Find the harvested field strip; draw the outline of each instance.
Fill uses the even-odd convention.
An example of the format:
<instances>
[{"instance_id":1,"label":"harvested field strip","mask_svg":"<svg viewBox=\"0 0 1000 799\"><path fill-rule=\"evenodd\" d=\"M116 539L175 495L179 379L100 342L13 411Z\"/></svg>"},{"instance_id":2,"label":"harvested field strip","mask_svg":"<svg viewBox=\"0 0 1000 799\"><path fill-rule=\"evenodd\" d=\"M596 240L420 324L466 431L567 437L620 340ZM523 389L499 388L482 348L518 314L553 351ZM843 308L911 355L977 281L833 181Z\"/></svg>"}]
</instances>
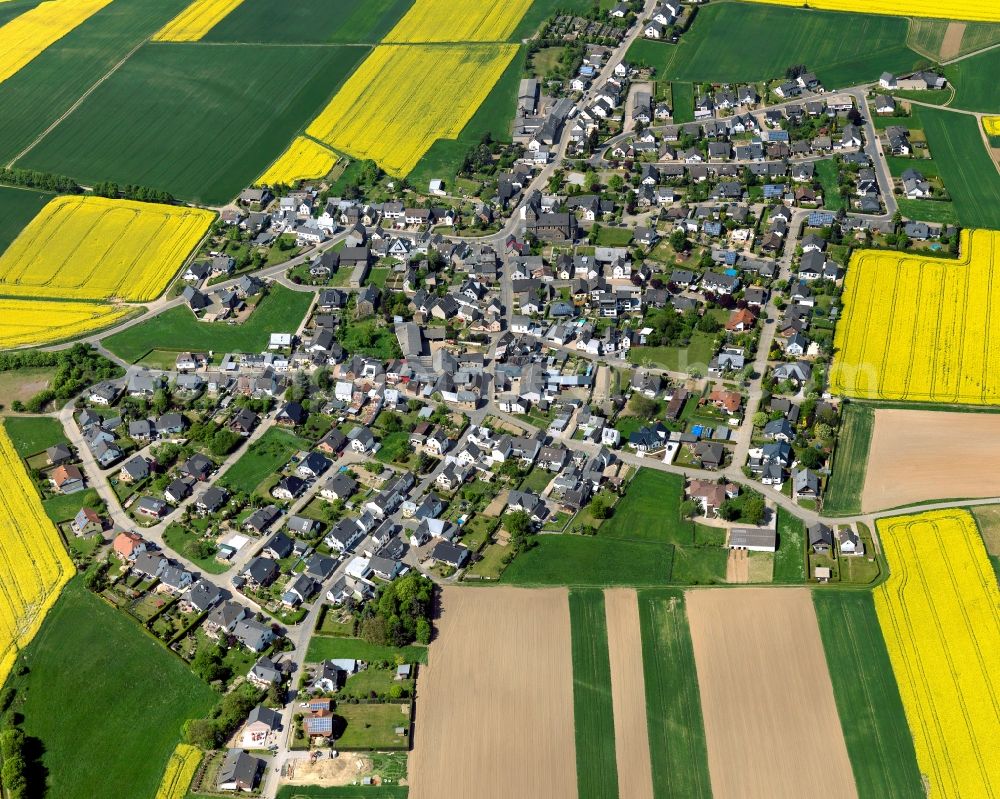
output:
<instances>
[{"instance_id":1,"label":"harvested field strip","mask_svg":"<svg viewBox=\"0 0 1000 799\"><path fill-rule=\"evenodd\" d=\"M75 571L57 531L44 512L39 497L5 428L0 423L0 472L4 488L0 495L0 684L5 682L19 651L27 645L39 630L46 615Z\"/></svg>"},{"instance_id":2,"label":"harvested field strip","mask_svg":"<svg viewBox=\"0 0 1000 799\"><path fill-rule=\"evenodd\" d=\"M648 747L651 764L653 795L659 799L682 796L686 799L707 799L712 796L709 774L704 724L693 650L686 612L685 595L680 591L665 589L648 589L638 591L638 598L648 733Z\"/></svg>"},{"instance_id":3,"label":"harvested field strip","mask_svg":"<svg viewBox=\"0 0 1000 799\"><path fill-rule=\"evenodd\" d=\"M356 158L374 158L386 172L400 176L409 173L438 138L455 139L489 93L519 49L514 45L417 46L379 45L366 59L306 130L308 135ZM440 102L441 94L448 87L463 87L449 102Z\"/></svg>"},{"instance_id":4,"label":"harvested field strip","mask_svg":"<svg viewBox=\"0 0 1000 799\"><path fill-rule=\"evenodd\" d=\"M717 799L795 799L808 796L851 799L857 794L810 593L807 589L737 589L695 590L685 594L705 726L713 797ZM823 766L818 769L813 756L821 751Z\"/></svg>"},{"instance_id":5,"label":"harvested field strip","mask_svg":"<svg viewBox=\"0 0 1000 799\"><path fill-rule=\"evenodd\" d=\"M945 510L878 520L878 531L891 570L889 580L875 591L875 603L915 746L918 764L929 785L929 794L938 797L1000 797L1000 762L993 750L993 743L1000 739L1000 591L972 516L963 510Z\"/></svg>"},{"instance_id":6,"label":"harvested field strip","mask_svg":"<svg viewBox=\"0 0 1000 799\"><path fill-rule=\"evenodd\" d=\"M196 747L186 744L178 744L168 761L161 784L154 799L184 799L202 757L202 751Z\"/></svg>"},{"instance_id":7,"label":"harvested field strip","mask_svg":"<svg viewBox=\"0 0 1000 799\"><path fill-rule=\"evenodd\" d=\"M175 42L192 41L199 41L217 24L236 8L242 4L243 0L194 0L191 4L152 37L153 41Z\"/></svg>"},{"instance_id":8,"label":"harvested field strip","mask_svg":"<svg viewBox=\"0 0 1000 799\"><path fill-rule=\"evenodd\" d=\"M49 0L16 17L0 28L0 82L5 81L54 43L109 4L112 0Z\"/></svg>"},{"instance_id":9,"label":"harvested field strip","mask_svg":"<svg viewBox=\"0 0 1000 799\"><path fill-rule=\"evenodd\" d=\"M119 299L145 302L160 294L207 231L215 215L207 210L89 196L59 196L48 203L0 257L0 294L31 297L46 296L61 299Z\"/></svg>"},{"instance_id":10,"label":"harvested field strip","mask_svg":"<svg viewBox=\"0 0 1000 799\"><path fill-rule=\"evenodd\" d=\"M263 174L257 182L266 185L289 185L301 180L323 178L332 170L337 160L336 154L322 145L307 137L298 136L288 148Z\"/></svg>"},{"instance_id":11,"label":"harvested field strip","mask_svg":"<svg viewBox=\"0 0 1000 799\"><path fill-rule=\"evenodd\" d=\"M914 0L904 3L897 0L810 0L809 8L837 11L858 12L896 16L924 17L989 22L1000 22L1000 7L992 0L957 0L948 4L925 0ZM802 3L797 0L749 0L752 2L801 7Z\"/></svg>"},{"instance_id":12,"label":"harvested field strip","mask_svg":"<svg viewBox=\"0 0 1000 799\"><path fill-rule=\"evenodd\" d=\"M924 796L912 740L909 734L901 701L876 613L872 596L869 592L813 591L813 599L845 739L860 799L908 799Z\"/></svg>"},{"instance_id":13,"label":"harvested field strip","mask_svg":"<svg viewBox=\"0 0 1000 799\"><path fill-rule=\"evenodd\" d=\"M410 9L384 39L384 43L505 41L511 35L526 12L534 0L507 0L501 3L491 0L464 0L457 5L451 0L417 0Z\"/></svg>"},{"instance_id":14,"label":"harvested field strip","mask_svg":"<svg viewBox=\"0 0 1000 799\"><path fill-rule=\"evenodd\" d=\"M577 799L577 784L574 735L572 643L568 597L564 589L529 590L502 588L443 588L441 614L426 666L419 673L417 690L423 705L416 722L414 745L409 762L410 799L500 799L534 796L550 799Z\"/></svg>"},{"instance_id":15,"label":"harvested field strip","mask_svg":"<svg viewBox=\"0 0 1000 799\"><path fill-rule=\"evenodd\" d=\"M643 639L636 591L632 589L608 589L604 594L613 707L615 752L618 780L618 795L630 799L653 799L652 778L643 665L641 656Z\"/></svg>"},{"instance_id":16,"label":"harvested field strip","mask_svg":"<svg viewBox=\"0 0 1000 799\"><path fill-rule=\"evenodd\" d=\"M619 794L616 776L615 734L617 726L613 716L612 693L604 596L600 589L574 589L568 594L572 634L573 681L577 779L580 799L601 799Z\"/></svg>"},{"instance_id":17,"label":"harvested field strip","mask_svg":"<svg viewBox=\"0 0 1000 799\"><path fill-rule=\"evenodd\" d=\"M870 407L855 403L844 403L839 435L833 461L832 473L826 489L823 507L827 514L835 515L860 513L861 509L861 495L864 485L875 414Z\"/></svg>"},{"instance_id":18,"label":"harvested field strip","mask_svg":"<svg viewBox=\"0 0 1000 799\"><path fill-rule=\"evenodd\" d=\"M112 325L130 314L132 309L125 306L78 302L40 301L0 298L0 349L40 345L84 336Z\"/></svg>"}]
</instances>

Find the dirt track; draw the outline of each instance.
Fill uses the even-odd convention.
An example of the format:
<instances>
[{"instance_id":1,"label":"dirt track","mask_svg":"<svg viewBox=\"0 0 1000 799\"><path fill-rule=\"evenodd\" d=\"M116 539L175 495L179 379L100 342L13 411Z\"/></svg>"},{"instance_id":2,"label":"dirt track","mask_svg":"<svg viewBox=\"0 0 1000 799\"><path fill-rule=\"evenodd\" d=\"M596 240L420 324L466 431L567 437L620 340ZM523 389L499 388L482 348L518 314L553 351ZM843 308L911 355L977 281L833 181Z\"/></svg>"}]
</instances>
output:
<instances>
[{"instance_id":1,"label":"dirt track","mask_svg":"<svg viewBox=\"0 0 1000 799\"><path fill-rule=\"evenodd\" d=\"M605 593L605 606L611 675L619 797L623 799L652 799L652 780L647 721L641 633L637 597L634 589L607 589Z\"/></svg>"},{"instance_id":2,"label":"dirt track","mask_svg":"<svg viewBox=\"0 0 1000 799\"><path fill-rule=\"evenodd\" d=\"M570 620L567 592L563 589L444 588L438 634L430 648L428 666L420 670L417 687L418 701L409 774L411 799L497 799L518 798L573 799L577 797Z\"/></svg>"},{"instance_id":3,"label":"dirt track","mask_svg":"<svg viewBox=\"0 0 1000 799\"><path fill-rule=\"evenodd\" d=\"M882 409L876 411L862 500L862 511L870 512L933 499L965 499L1000 495L1000 414L990 414Z\"/></svg>"},{"instance_id":4,"label":"dirt track","mask_svg":"<svg viewBox=\"0 0 1000 799\"><path fill-rule=\"evenodd\" d=\"M750 582L749 561L749 553L745 550L735 550L730 550L727 560L726 582L733 584L744 584Z\"/></svg>"},{"instance_id":5,"label":"dirt track","mask_svg":"<svg viewBox=\"0 0 1000 799\"><path fill-rule=\"evenodd\" d=\"M836 707L811 597L807 589L707 589L687 592L687 605L705 725L712 790L715 799L856 799L857 793Z\"/></svg>"}]
</instances>

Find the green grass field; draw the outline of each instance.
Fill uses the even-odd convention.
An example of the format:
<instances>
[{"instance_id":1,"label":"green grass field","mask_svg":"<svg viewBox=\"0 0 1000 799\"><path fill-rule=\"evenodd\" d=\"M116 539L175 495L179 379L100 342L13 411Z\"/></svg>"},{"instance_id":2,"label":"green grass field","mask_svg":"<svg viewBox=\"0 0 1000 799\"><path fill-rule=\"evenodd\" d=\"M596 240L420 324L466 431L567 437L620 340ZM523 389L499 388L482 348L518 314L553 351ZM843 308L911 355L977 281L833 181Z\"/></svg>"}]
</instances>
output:
<instances>
[{"instance_id":1,"label":"green grass field","mask_svg":"<svg viewBox=\"0 0 1000 799\"><path fill-rule=\"evenodd\" d=\"M209 31L202 41L227 42L260 42L306 44L311 43L378 43L412 4L413 0L340 0L336 4L325 0L297 0L293 4L282 0L256 0L240 5Z\"/></svg>"},{"instance_id":2,"label":"green grass field","mask_svg":"<svg viewBox=\"0 0 1000 799\"><path fill-rule=\"evenodd\" d=\"M408 787L402 786L346 786L325 788L313 786L286 786L279 788L276 799L405 799L408 795Z\"/></svg>"},{"instance_id":3,"label":"green grass field","mask_svg":"<svg viewBox=\"0 0 1000 799\"><path fill-rule=\"evenodd\" d=\"M694 117L694 96L693 85L689 82L671 82L673 121L679 124L693 121Z\"/></svg>"},{"instance_id":4,"label":"green grass field","mask_svg":"<svg viewBox=\"0 0 1000 799\"><path fill-rule=\"evenodd\" d=\"M0 83L0 107L5 110L0 116L0 161L6 163L25 148L50 125L69 109L86 91L134 48L188 5L188 0L116 0L48 48L8 79Z\"/></svg>"},{"instance_id":5,"label":"green grass field","mask_svg":"<svg viewBox=\"0 0 1000 799\"><path fill-rule=\"evenodd\" d=\"M518 555L502 574L501 582L506 584L536 586L557 585L603 586L620 585L663 585L670 581L673 547L649 542L625 541L597 536L582 536L569 534L537 535L537 545Z\"/></svg>"},{"instance_id":6,"label":"green grass field","mask_svg":"<svg viewBox=\"0 0 1000 799\"><path fill-rule=\"evenodd\" d=\"M801 583L805 581L805 526L801 519L778 507L777 527L778 535L778 550L774 556L774 562L773 583Z\"/></svg>"},{"instance_id":7,"label":"green grass field","mask_svg":"<svg viewBox=\"0 0 1000 799\"><path fill-rule=\"evenodd\" d=\"M639 590L638 597L643 644L643 660L648 730L654 793L655 797L680 797L695 799L711 797L706 745L694 657L686 615L684 595L678 590Z\"/></svg>"},{"instance_id":8,"label":"green grass field","mask_svg":"<svg viewBox=\"0 0 1000 799\"><path fill-rule=\"evenodd\" d=\"M0 186L0 252L4 251L13 241L21 231L54 195L39 191L4 186Z\"/></svg>"},{"instance_id":9,"label":"green grass field","mask_svg":"<svg viewBox=\"0 0 1000 799\"><path fill-rule=\"evenodd\" d=\"M296 452L309 448L309 442L282 428L273 427L268 430L245 451L237 462L224 474L218 483L232 491L250 493L266 478L281 469Z\"/></svg>"},{"instance_id":10,"label":"green grass field","mask_svg":"<svg viewBox=\"0 0 1000 799\"><path fill-rule=\"evenodd\" d=\"M689 345L685 347L669 346L650 347L646 346L637 346L630 349L629 360L633 364L656 366L671 371L687 371L694 366L698 366L704 373L715 352L715 335L696 331L692 333Z\"/></svg>"},{"instance_id":11,"label":"green grass field","mask_svg":"<svg viewBox=\"0 0 1000 799\"><path fill-rule=\"evenodd\" d=\"M993 49L971 57L945 67L944 73L955 87L955 97L950 105L955 108L992 113L996 113L998 109L996 76L1000 73L1000 49Z\"/></svg>"},{"instance_id":12,"label":"green grass field","mask_svg":"<svg viewBox=\"0 0 1000 799\"><path fill-rule=\"evenodd\" d=\"M599 529L599 537L646 541L665 542L686 545L693 543L694 523L680 518L680 504L683 498L684 477L677 475L644 468L639 470L629 484L624 497L618 502L610 519L604 522Z\"/></svg>"},{"instance_id":13,"label":"green grass field","mask_svg":"<svg viewBox=\"0 0 1000 799\"><path fill-rule=\"evenodd\" d=\"M845 208L845 203L838 190L838 166L833 160L826 159L815 162L816 177L821 181L825 209L837 211Z\"/></svg>"},{"instance_id":14,"label":"green grass field","mask_svg":"<svg viewBox=\"0 0 1000 799\"><path fill-rule=\"evenodd\" d=\"M404 662L427 663L427 646L415 645L398 648L370 644L362 639L314 635L309 642L306 658L308 662L317 662L328 659L350 658L368 661L394 661L399 657Z\"/></svg>"},{"instance_id":15,"label":"green grass field","mask_svg":"<svg viewBox=\"0 0 1000 799\"><path fill-rule=\"evenodd\" d=\"M939 171L936 163L933 159L919 158L911 158L891 155L885 157L885 161L890 173L894 177L899 177L908 169L913 168L919 171L926 177L934 177L939 176ZM829 163L827 160L819 163Z\"/></svg>"},{"instance_id":16,"label":"green grass field","mask_svg":"<svg viewBox=\"0 0 1000 799\"><path fill-rule=\"evenodd\" d=\"M211 46L197 43L162 43L145 45L21 160L17 165L65 174L84 182L107 180L145 185L169 191L178 197L214 205L225 203L253 181L283 151L295 133L314 117L338 86L368 52L362 47Z\"/></svg>"},{"instance_id":17,"label":"green grass field","mask_svg":"<svg viewBox=\"0 0 1000 799\"><path fill-rule=\"evenodd\" d=\"M867 461L874 419L874 409L866 405L855 403L845 403L842 410L842 419L832 466L832 473L827 485L823 506L824 511L831 515L848 515L861 513L860 499L865 480Z\"/></svg>"},{"instance_id":18,"label":"green grass field","mask_svg":"<svg viewBox=\"0 0 1000 799\"><path fill-rule=\"evenodd\" d=\"M26 457L42 451L53 445L67 442L62 425L58 420L50 417L22 417L7 417L4 423L15 449L21 457Z\"/></svg>"},{"instance_id":19,"label":"green grass field","mask_svg":"<svg viewBox=\"0 0 1000 799\"><path fill-rule=\"evenodd\" d=\"M10 681L18 686L18 710L25 716L24 732L40 740L45 750L41 760L48 771L48 795L62 799L83 799L107 794L108 785L120 796L153 797L168 759L180 736L184 720L205 715L219 697L178 659L138 628L124 613L117 612L87 591L78 578L69 584L24 655L30 674ZM100 755L82 756L101 741Z\"/></svg>"},{"instance_id":20,"label":"green grass field","mask_svg":"<svg viewBox=\"0 0 1000 799\"><path fill-rule=\"evenodd\" d=\"M344 749L384 750L389 749L406 749L408 741L407 736L395 734L396 727L408 727L409 703L363 704L338 703L335 713L346 721L346 727L337 741L337 746ZM402 712L405 707L407 715Z\"/></svg>"},{"instance_id":21,"label":"green grass field","mask_svg":"<svg viewBox=\"0 0 1000 799\"><path fill-rule=\"evenodd\" d=\"M906 218L938 224L959 224L958 215L952 202L928 200L913 200L905 198L897 198L898 207L901 214Z\"/></svg>"},{"instance_id":22,"label":"green grass field","mask_svg":"<svg viewBox=\"0 0 1000 799\"><path fill-rule=\"evenodd\" d=\"M604 597L603 591L596 589L575 589L569 592L569 603L571 624L577 776L580 799L600 799L618 794L614 722Z\"/></svg>"},{"instance_id":23,"label":"green grass field","mask_svg":"<svg viewBox=\"0 0 1000 799\"><path fill-rule=\"evenodd\" d=\"M760 80L783 77L789 65L806 64L831 89L876 79L882 71L903 72L919 64L922 59L906 46L907 20L893 17L729 2L701 8L690 29L676 46L641 38L629 48L627 59L630 63L653 66L659 79L726 82ZM742 41L753 46L738 46Z\"/></svg>"},{"instance_id":24,"label":"green grass field","mask_svg":"<svg viewBox=\"0 0 1000 799\"><path fill-rule=\"evenodd\" d=\"M952 204L960 224L965 227L1000 228L1000 176L984 145L977 119L968 115L955 113L945 110L914 107L914 115L926 134L929 148L938 167L940 175L952 198Z\"/></svg>"},{"instance_id":25,"label":"green grass field","mask_svg":"<svg viewBox=\"0 0 1000 799\"><path fill-rule=\"evenodd\" d=\"M815 591L813 597L836 701L860 799L906 799L924 796L913 745L871 594L867 592Z\"/></svg>"},{"instance_id":26,"label":"green grass field","mask_svg":"<svg viewBox=\"0 0 1000 799\"><path fill-rule=\"evenodd\" d=\"M311 294L294 291L275 285L243 324L233 325L223 322L209 323L198 321L187 307L175 307L142 323L102 340L102 344L125 361L135 363L153 349L176 350L204 350L207 343L217 352L260 352L266 349L271 332L295 332L309 308Z\"/></svg>"}]
</instances>

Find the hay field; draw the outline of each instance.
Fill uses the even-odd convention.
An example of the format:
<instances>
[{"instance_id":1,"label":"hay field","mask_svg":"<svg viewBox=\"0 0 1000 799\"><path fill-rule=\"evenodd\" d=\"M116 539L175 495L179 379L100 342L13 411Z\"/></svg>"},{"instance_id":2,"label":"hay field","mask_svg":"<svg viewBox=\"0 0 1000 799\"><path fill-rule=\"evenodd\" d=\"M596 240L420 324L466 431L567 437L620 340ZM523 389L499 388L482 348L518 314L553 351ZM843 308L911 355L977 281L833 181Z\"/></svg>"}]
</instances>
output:
<instances>
[{"instance_id":1,"label":"hay field","mask_svg":"<svg viewBox=\"0 0 1000 799\"><path fill-rule=\"evenodd\" d=\"M322 178L328 174L336 163L337 157L333 152L313 140L299 135L288 148L259 178L258 183L267 185L290 184L300 180Z\"/></svg>"},{"instance_id":2,"label":"hay field","mask_svg":"<svg viewBox=\"0 0 1000 799\"><path fill-rule=\"evenodd\" d=\"M4 487L0 495L0 684L5 682L19 651L29 643L38 631L46 614L55 603L62 589L75 572L57 531L44 512L38 495L4 427L0 423L0 474Z\"/></svg>"},{"instance_id":3,"label":"hay field","mask_svg":"<svg viewBox=\"0 0 1000 799\"><path fill-rule=\"evenodd\" d=\"M875 419L861 501L862 512L883 510L935 499L960 499L1000 496L1000 449L996 443L1000 438L1000 414L956 413L892 409L879 409L874 412Z\"/></svg>"},{"instance_id":4,"label":"hay field","mask_svg":"<svg viewBox=\"0 0 1000 799\"><path fill-rule=\"evenodd\" d=\"M573 703L573 674L568 596L565 589L462 588L446 587L442 593L442 610L435 639L429 647L429 664L420 671L417 688L420 702L409 765L410 799L506 799L513 796L577 799Z\"/></svg>"},{"instance_id":5,"label":"hay field","mask_svg":"<svg viewBox=\"0 0 1000 799\"><path fill-rule=\"evenodd\" d=\"M49 202L0 257L0 293L15 296L73 299L146 301L158 296L208 230L215 214L205 210L88 196L60 196Z\"/></svg>"},{"instance_id":6,"label":"hay field","mask_svg":"<svg viewBox=\"0 0 1000 799\"><path fill-rule=\"evenodd\" d=\"M915 746L919 767L929 784L929 795L936 797L994 797L1000 794L1000 758L996 758L995 745L1000 738L1000 592L972 515L962 510L945 510L879 520L877 526L891 571L889 580L875 591L875 605Z\"/></svg>"},{"instance_id":7,"label":"hay field","mask_svg":"<svg viewBox=\"0 0 1000 799\"><path fill-rule=\"evenodd\" d=\"M451 0L417 0L414 4L382 41L386 43L457 42L499 42L507 40L532 4L533 0L507 0L500 2L493 0L463 0L457 4Z\"/></svg>"},{"instance_id":8,"label":"hay field","mask_svg":"<svg viewBox=\"0 0 1000 799\"><path fill-rule=\"evenodd\" d=\"M419 46L380 45L376 47L305 131L308 135L358 159L375 159L386 172L399 176L408 174L438 138L456 139L518 51L515 45Z\"/></svg>"},{"instance_id":9,"label":"hay field","mask_svg":"<svg viewBox=\"0 0 1000 799\"><path fill-rule=\"evenodd\" d=\"M605 590L605 606L614 716L614 732L619 795L633 799L653 799L652 774L649 744L642 650L642 639L637 595L635 589L619 588Z\"/></svg>"},{"instance_id":10,"label":"hay field","mask_svg":"<svg viewBox=\"0 0 1000 799\"><path fill-rule=\"evenodd\" d=\"M15 18L0 28L0 83L8 79L47 48L109 4L112 0L48 0Z\"/></svg>"},{"instance_id":11,"label":"hay field","mask_svg":"<svg viewBox=\"0 0 1000 799\"><path fill-rule=\"evenodd\" d=\"M808 7L825 10L858 12L909 17L924 17L986 22L1000 22L1000 6L993 0L953 0L947 3L934 2L934 0L914 0L907 2L899 0L810 0ZM799 0L749 0L753 2L799 7L803 5Z\"/></svg>"},{"instance_id":12,"label":"hay field","mask_svg":"<svg viewBox=\"0 0 1000 799\"><path fill-rule=\"evenodd\" d=\"M39 345L71 338L76 338L109 326L128 315L132 310L127 307L96 303L20 300L12 299L0 299L0 349Z\"/></svg>"},{"instance_id":13,"label":"hay field","mask_svg":"<svg viewBox=\"0 0 1000 799\"><path fill-rule=\"evenodd\" d=\"M193 2L152 37L153 41L179 42L200 40L217 24L235 9L242 4L244 0L193 0Z\"/></svg>"},{"instance_id":14,"label":"hay field","mask_svg":"<svg viewBox=\"0 0 1000 799\"><path fill-rule=\"evenodd\" d=\"M688 591L686 600L706 733L712 790L715 799L773 799L811 797L854 799L857 794L810 592L805 589L738 589Z\"/></svg>"},{"instance_id":15,"label":"hay field","mask_svg":"<svg viewBox=\"0 0 1000 799\"><path fill-rule=\"evenodd\" d=\"M829 376L832 392L865 399L901 400L977 404L1000 403L1000 241L1000 232L985 230L962 231L961 260L953 261L882 251L861 251L853 255L845 282L845 313L837 327L835 342L837 353Z\"/></svg>"}]
</instances>

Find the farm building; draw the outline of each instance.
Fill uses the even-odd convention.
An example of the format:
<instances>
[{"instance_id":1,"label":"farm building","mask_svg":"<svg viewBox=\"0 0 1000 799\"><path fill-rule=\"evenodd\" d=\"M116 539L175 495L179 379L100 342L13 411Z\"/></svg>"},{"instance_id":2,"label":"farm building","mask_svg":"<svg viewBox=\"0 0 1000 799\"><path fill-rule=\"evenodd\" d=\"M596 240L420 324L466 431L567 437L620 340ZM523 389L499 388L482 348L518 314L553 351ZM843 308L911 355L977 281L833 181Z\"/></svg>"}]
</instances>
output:
<instances>
[{"instance_id":1,"label":"farm building","mask_svg":"<svg viewBox=\"0 0 1000 799\"><path fill-rule=\"evenodd\" d=\"M728 545L729 549L745 549L750 551L773 552L777 551L777 534L775 529L767 528L732 528L729 535Z\"/></svg>"}]
</instances>

